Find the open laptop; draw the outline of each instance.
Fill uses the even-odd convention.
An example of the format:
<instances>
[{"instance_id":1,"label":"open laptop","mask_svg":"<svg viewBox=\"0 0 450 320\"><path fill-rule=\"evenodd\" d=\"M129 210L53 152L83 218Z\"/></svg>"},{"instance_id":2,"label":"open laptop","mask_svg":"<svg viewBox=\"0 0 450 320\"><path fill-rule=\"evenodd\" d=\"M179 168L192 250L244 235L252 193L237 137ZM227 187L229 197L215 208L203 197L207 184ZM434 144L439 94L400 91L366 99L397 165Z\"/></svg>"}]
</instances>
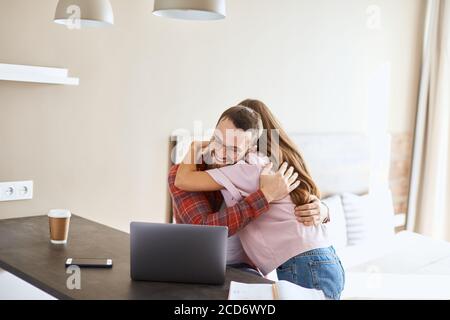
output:
<instances>
[{"instance_id":1,"label":"open laptop","mask_svg":"<svg viewBox=\"0 0 450 320\"><path fill-rule=\"evenodd\" d=\"M131 262L131 276L132 280L210 284L223 284L225 280L228 227L198 226L194 225L160 224L132 222L130 226Z\"/></svg>"}]
</instances>

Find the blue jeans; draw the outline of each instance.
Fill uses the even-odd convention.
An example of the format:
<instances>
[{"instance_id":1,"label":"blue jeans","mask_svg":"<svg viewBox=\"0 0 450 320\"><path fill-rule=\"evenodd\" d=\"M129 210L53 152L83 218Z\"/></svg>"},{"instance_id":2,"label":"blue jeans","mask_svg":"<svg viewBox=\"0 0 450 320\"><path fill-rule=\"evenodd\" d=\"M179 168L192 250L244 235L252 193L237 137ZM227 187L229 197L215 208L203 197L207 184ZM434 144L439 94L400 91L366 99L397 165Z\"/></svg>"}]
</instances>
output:
<instances>
[{"instance_id":1,"label":"blue jeans","mask_svg":"<svg viewBox=\"0 0 450 320\"><path fill-rule=\"evenodd\" d=\"M339 300L345 284L345 273L341 263L333 247L328 247L309 251L292 258L277 268L277 273L279 280L286 280L306 288L322 290L326 298L335 300Z\"/></svg>"}]
</instances>

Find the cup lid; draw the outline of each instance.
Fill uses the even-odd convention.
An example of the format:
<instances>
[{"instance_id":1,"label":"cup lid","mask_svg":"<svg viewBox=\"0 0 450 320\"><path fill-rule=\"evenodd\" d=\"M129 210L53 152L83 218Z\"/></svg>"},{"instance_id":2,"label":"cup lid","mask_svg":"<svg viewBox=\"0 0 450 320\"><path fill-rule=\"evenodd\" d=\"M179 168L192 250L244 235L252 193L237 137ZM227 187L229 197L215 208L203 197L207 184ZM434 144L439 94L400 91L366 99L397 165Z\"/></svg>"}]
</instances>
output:
<instances>
[{"instance_id":1,"label":"cup lid","mask_svg":"<svg viewBox=\"0 0 450 320\"><path fill-rule=\"evenodd\" d=\"M54 218L67 218L71 217L71 213L70 210L64 209L53 209L49 211L48 216Z\"/></svg>"}]
</instances>

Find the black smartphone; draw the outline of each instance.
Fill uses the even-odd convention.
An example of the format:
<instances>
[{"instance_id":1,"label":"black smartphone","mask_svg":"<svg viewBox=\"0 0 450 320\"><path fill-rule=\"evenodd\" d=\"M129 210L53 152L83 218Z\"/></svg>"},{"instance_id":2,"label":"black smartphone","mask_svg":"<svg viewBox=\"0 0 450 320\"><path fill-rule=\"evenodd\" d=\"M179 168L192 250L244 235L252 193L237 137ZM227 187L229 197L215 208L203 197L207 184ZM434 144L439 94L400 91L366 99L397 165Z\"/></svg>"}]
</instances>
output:
<instances>
[{"instance_id":1,"label":"black smartphone","mask_svg":"<svg viewBox=\"0 0 450 320\"><path fill-rule=\"evenodd\" d=\"M65 265L68 267L73 265L78 266L81 268L112 268L112 259L105 259L99 258L101 259L93 258L67 258Z\"/></svg>"}]
</instances>

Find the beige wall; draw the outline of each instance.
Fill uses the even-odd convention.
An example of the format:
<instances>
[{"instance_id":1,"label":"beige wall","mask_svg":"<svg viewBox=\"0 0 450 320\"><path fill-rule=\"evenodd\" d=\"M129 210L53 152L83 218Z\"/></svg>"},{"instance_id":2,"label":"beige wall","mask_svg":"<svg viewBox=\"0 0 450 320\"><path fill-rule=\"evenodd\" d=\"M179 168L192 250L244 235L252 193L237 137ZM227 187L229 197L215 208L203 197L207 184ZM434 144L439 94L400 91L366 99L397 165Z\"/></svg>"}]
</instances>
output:
<instances>
[{"instance_id":1,"label":"beige wall","mask_svg":"<svg viewBox=\"0 0 450 320\"><path fill-rule=\"evenodd\" d=\"M6 63L67 67L72 75L81 78L79 87L0 82L0 181L33 179L35 183L34 200L0 203L0 218L42 214L51 208L68 208L81 215L127 231L129 220L164 222L166 211L167 136L176 128L193 128L193 120L203 120L206 126L212 126L221 111L246 97L257 97L266 101L274 110L288 130L311 132L343 132L368 130L367 93L369 76L383 63L390 62L392 73L389 128L393 132L411 132L417 85L420 42L420 30L425 0L228 0L228 18L224 21L207 23L178 21L159 18L151 14L153 0L112 0L116 22L113 28L70 31L51 22L57 0L0 0L0 61ZM366 28L366 8L373 3L381 9L381 30Z\"/></svg>"}]
</instances>

